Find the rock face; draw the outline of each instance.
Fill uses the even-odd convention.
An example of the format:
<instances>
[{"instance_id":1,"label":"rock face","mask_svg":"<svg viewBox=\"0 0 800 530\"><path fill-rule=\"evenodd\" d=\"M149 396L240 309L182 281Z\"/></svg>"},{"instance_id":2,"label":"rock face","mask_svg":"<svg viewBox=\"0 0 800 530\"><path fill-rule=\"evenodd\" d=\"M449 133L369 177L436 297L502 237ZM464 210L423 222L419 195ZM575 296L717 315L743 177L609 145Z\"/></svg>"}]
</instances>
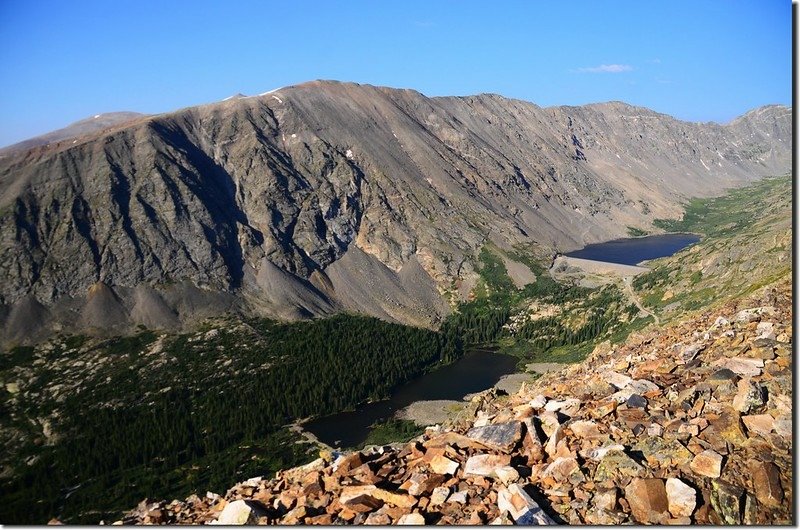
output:
<instances>
[{"instance_id":1,"label":"rock face","mask_svg":"<svg viewBox=\"0 0 800 530\"><path fill-rule=\"evenodd\" d=\"M61 329L167 327L228 310L292 319L349 309L408 323L432 325L449 309L441 295L455 282L466 285L475 280L475 255L488 240L505 249L521 244L545 253L626 235L626 226L650 227L652 218L678 216L685 197L714 194L764 175L786 173L791 161L791 109L779 106L763 107L725 125L685 123L648 110L619 103L547 108L494 95L428 98L417 92L335 82L310 82L254 97L242 97L134 121L58 143L0 157L0 314L5 340L24 341ZM90 289L101 292L100 301L94 303Z\"/></svg>"},{"instance_id":2,"label":"rock face","mask_svg":"<svg viewBox=\"0 0 800 530\"><path fill-rule=\"evenodd\" d=\"M774 355L764 361L763 374L749 377L748 384L766 387L768 399L751 410L791 424L791 369L792 318L791 283L787 280L777 288L768 287L749 301L731 303L662 330L633 335L624 345L598 349L582 363L546 374L510 397L484 393L469 426L458 422L428 428L425 434L405 444L369 448L333 459L330 453L306 466L279 472L272 480L257 478L236 485L224 495L193 496L185 501L145 502L124 517L123 523L200 524L222 520L231 505L245 500L267 508L255 522L270 524L579 524L792 524L792 430L782 432L747 431L744 439L730 433L738 414L731 404L739 392L735 382L726 389L710 382L719 362L735 350L738 355L759 355L765 347ZM608 410L609 395L631 386L647 389L648 414L622 403ZM531 453L531 447L544 443L544 425L557 422L550 436L560 432L553 454ZM765 304L768 299L771 311L751 321L734 321L735 312ZM758 319L773 324L775 339L758 338ZM553 416L553 409L569 405L570 415ZM613 370L615 386L598 386ZM691 361L683 359L687 350L693 350Z\"/></svg>"}]
</instances>

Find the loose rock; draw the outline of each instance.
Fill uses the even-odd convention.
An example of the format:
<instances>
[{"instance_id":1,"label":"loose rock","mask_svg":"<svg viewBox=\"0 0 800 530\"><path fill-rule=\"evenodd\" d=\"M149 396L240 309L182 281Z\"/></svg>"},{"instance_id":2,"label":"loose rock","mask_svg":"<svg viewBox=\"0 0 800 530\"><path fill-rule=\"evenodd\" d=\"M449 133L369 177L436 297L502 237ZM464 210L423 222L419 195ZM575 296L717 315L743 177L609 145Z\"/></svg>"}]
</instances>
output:
<instances>
[{"instance_id":1,"label":"loose rock","mask_svg":"<svg viewBox=\"0 0 800 530\"><path fill-rule=\"evenodd\" d=\"M668 500L666 491L664 481L660 479L633 479L625 489L625 497L630 507L632 513L636 521L644 523L662 523L666 518L668 510Z\"/></svg>"},{"instance_id":2,"label":"loose rock","mask_svg":"<svg viewBox=\"0 0 800 530\"><path fill-rule=\"evenodd\" d=\"M669 478L666 482L666 491L668 502L668 508L673 517L690 517L694 512L696 505L696 491L679 479L675 478Z\"/></svg>"},{"instance_id":3,"label":"loose rock","mask_svg":"<svg viewBox=\"0 0 800 530\"><path fill-rule=\"evenodd\" d=\"M712 478L716 478L720 476L723 462L723 457L714 451L712 450L706 450L694 457L690 465L692 471L693 471L699 475Z\"/></svg>"}]
</instances>

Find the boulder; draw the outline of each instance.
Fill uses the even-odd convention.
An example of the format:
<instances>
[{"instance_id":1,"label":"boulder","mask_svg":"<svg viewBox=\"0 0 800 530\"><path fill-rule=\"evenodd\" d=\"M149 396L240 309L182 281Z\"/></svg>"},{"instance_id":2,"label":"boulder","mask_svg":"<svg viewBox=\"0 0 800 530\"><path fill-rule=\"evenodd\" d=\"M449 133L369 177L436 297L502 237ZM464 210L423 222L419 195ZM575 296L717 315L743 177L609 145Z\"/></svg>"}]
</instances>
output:
<instances>
[{"instance_id":1,"label":"boulder","mask_svg":"<svg viewBox=\"0 0 800 530\"><path fill-rule=\"evenodd\" d=\"M608 489L598 490L593 497L594 508L598 510L609 511L615 510L617 505L618 491L616 488L610 488Z\"/></svg>"},{"instance_id":2,"label":"boulder","mask_svg":"<svg viewBox=\"0 0 800 530\"><path fill-rule=\"evenodd\" d=\"M579 451L579 454L585 459L598 462L602 460L608 453L615 451L624 451L625 447L620 444L611 444L596 448L589 448Z\"/></svg>"},{"instance_id":3,"label":"boulder","mask_svg":"<svg viewBox=\"0 0 800 530\"><path fill-rule=\"evenodd\" d=\"M527 459L529 464L540 462L545 458L545 453L544 448L532 419L527 419L523 422L525 425L525 432L524 432L520 451Z\"/></svg>"},{"instance_id":4,"label":"boulder","mask_svg":"<svg viewBox=\"0 0 800 530\"><path fill-rule=\"evenodd\" d=\"M589 420L572 421L567 427L573 432L573 434L579 438L586 438L588 439L601 438L605 435L602 435L596 422Z\"/></svg>"},{"instance_id":5,"label":"boulder","mask_svg":"<svg viewBox=\"0 0 800 530\"><path fill-rule=\"evenodd\" d=\"M466 461L464 471L465 475L472 475L492 477L498 477L495 473L496 468L504 466L509 466L511 461L511 457L507 455L479 454L471 457Z\"/></svg>"},{"instance_id":6,"label":"boulder","mask_svg":"<svg viewBox=\"0 0 800 530\"><path fill-rule=\"evenodd\" d=\"M741 413L746 414L764 404L763 392L761 386L748 379L741 379L737 385L737 393L733 400L733 407Z\"/></svg>"},{"instance_id":7,"label":"boulder","mask_svg":"<svg viewBox=\"0 0 800 530\"><path fill-rule=\"evenodd\" d=\"M692 471L701 476L712 478L717 478L720 476L723 463L723 457L715 451L709 449L702 452L694 457L690 465Z\"/></svg>"},{"instance_id":8,"label":"boulder","mask_svg":"<svg viewBox=\"0 0 800 530\"><path fill-rule=\"evenodd\" d=\"M529 404L533 409L538 410L543 409L547 403L547 399L543 394L539 394L529 401Z\"/></svg>"},{"instance_id":9,"label":"boulder","mask_svg":"<svg viewBox=\"0 0 800 530\"><path fill-rule=\"evenodd\" d=\"M633 394L627 399L626 403L627 407L632 408L639 408L644 409L647 407L648 403L647 399L642 396L638 394Z\"/></svg>"},{"instance_id":10,"label":"boulder","mask_svg":"<svg viewBox=\"0 0 800 530\"><path fill-rule=\"evenodd\" d=\"M474 427L465 434L469 437L493 449L504 452L510 452L516 445L519 441L522 435L522 425L520 421L507 422L509 423L492 424L480 427Z\"/></svg>"},{"instance_id":11,"label":"boulder","mask_svg":"<svg viewBox=\"0 0 800 530\"><path fill-rule=\"evenodd\" d=\"M623 389L630 384L633 380L632 378L626 375L616 372L610 371L603 374L604 377L607 382L615 387L620 390Z\"/></svg>"},{"instance_id":12,"label":"boulder","mask_svg":"<svg viewBox=\"0 0 800 530\"><path fill-rule=\"evenodd\" d=\"M431 493L429 506L438 506L444 504L450 494L450 488L441 486L436 488Z\"/></svg>"},{"instance_id":13,"label":"boulder","mask_svg":"<svg viewBox=\"0 0 800 530\"><path fill-rule=\"evenodd\" d=\"M267 514L265 507L256 501L242 499L227 503L217 519L211 524L226 525L251 525L258 524L258 518Z\"/></svg>"},{"instance_id":14,"label":"boulder","mask_svg":"<svg viewBox=\"0 0 800 530\"><path fill-rule=\"evenodd\" d=\"M631 481L625 489L625 498L629 505L632 515L637 522L644 523L653 523L658 524L664 522L668 517L668 510L669 506L664 481L658 478L642 479L635 478Z\"/></svg>"},{"instance_id":15,"label":"boulder","mask_svg":"<svg viewBox=\"0 0 800 530\"><path fill-rule=\"evenodd\" d=\"M603 482L607 480L615 480L621 477L637 477L644 473L644 468L621 450L613 450L606 453L600 461L595 471L593 478L595 482Z\"/></svg>"},{"instance_id":16,"label":"boulder","mask_svg":"<svg viewBox=\"0 0 800 530\"><path fill-rule=\"evenodd\" d=\"M406 494L391 492L377 487L373 485L363 485L361 486L347 486L342 488L339 499L339 502L344 505L348 505L352 500L363 496L367 496L395 506L406 508L411 508L418 502L413 496Z\"/></svg>"},{"instance_id":17,"label":"boulder","mask_svg":"<svg viewBox=\"0 0 800 530\"><path fill-rule=\"evenodd\" d=\"M462 504L463 505L467 503L469 497L467 491L458 491L453 493L447 498L447 502L450 503Z\"/></svg>"},{"instance_id":18,"label":"boulder","mask_svg":"<svg viewBox=\"0 0 800 530\"><path fill-rule=\"evenodd\" d=\"M741 501L743 500L744 492L742 488L720 480L712 480L711 504L714 510L720 518L722 524L736 525L741 524Z\"/></svg>"},{"instance_id":19,"label":"boulder","mask_svg":"<svg viewBox=\"0 0 800 530\"><path fill-rule=\"evenodd\" d=\"M517 484L512 484L505 488L500 488L497 493L497 506L500 513L507 512L517 525L550 524L556 524L530 496L522 487Z\"/></svg>"},{"instance_id":20,"label":"boulder","mask_svg":"<svg viewBox=\"0 0 800 530\"><path fill-rule=\"evenodd\" d=\"M407 489L408 493L416 497L423 495L429 495L434 489L442 484L445 480L445 475L433 474L415 473L405 485L408 484Z\"/></svg>"},{"instance_id":21,"label":"boulder","mask_svg":"<svg viewBox=\"0 0 800 530\"><path fill-rule=\"evenodd\" d=\"M574 485L584 481L585 477L575 457L558 457L546 468L542 475L542 478L552 477L557 482L562 483L567 482Z\"/></svg>"},{"instance_id":22,"label":"boulder","mask_svg":"<svg viewBox=\"0 0 800 530\"><path fill-rule=\"evenodd\" d=\"M780 506L784 499L784 492L781 484L779 470L777 466L771 462L754 461L749 468L752 478L756 497L759 503L769 507L775 507Z\"/></svg>"},{"instance_id":23,"label":"boulder","mask_svg":"<svg viewBox=\"0 0 800 530\"><path fill-rule=\"evenodd\" d=\"M713 432L709 439L712 443L726 442L737 445L743 444L747 439L741 424L741 419L740 414L731 407L727 407L715 418L708 420Z\"/></svg>"},{"instance_id":24,"label":"boulder","mask_svg":"<svg viewBox=\"0 0 800 530\"><path fill-rule=\"evenodd\" d=\"M567 416L574 416L579 411L581 404L581 400L574 398L568 398L564 400L551 400L544 407L545 411L552 412L559 412Z\"/></svg>"},{"instance_id":25,"label":"boulder","mask_svg":"<svg viewBox=\"0 0 800 530\"><path fill-rule=\"evenodd\" d=\"M735 358L726 358L720 359L711 364L727 369L740 376L749 377L757 376L761 375L764 362L762 359L757 359L741 357Z\"/></svg>"},{"instance_id":26,"label":"boulder","mask_svg":"<svg viewBox=\"0 0 800 530\"><path fill-rule=\"evenodd\" d=\"M748 434L756 434L765 437L775 428L775 420L770 414L760 414L758 415L750 415L741 417L743 422L748 431Z\"/></svg>"},{"instance_id":27,"label":"boulder","mask_svg":"<svg viewBox=\"0 0 800 530\"><path fill-rule=\"evenodd\" d=\"M696 497L696 491L679 479L675 478L668 478L666 482L666 491L668 502L669 511L673 517L690 517L693 513L696 507L697 502Z\"/></svg>"},{"instance_id":28,"label":"boulder","mask_svg":"<svg viewBox=\"0 0 800 530\"><path fill-rule=\"evenodd\" d=\"M421 514L417 513L413 513L407 514L399 518L396 524L399 525L425 525L426 523L424 518Z\"/></svg>"},{"instance_id":29,"label":"boulder","mask_svg":"<svg viewBox=\"0 0 800 530\"><path fill-rule=\"evenodd\" d=\"M510 466L500 466L495 469L494 475L504 484L508 484L519 480L520 476L518 471L514 468Z\"/></svg>"},{"instance_id":30,"label":"boulder","mask_svg":"<svg viewBox=\"0 0 800 530\"><path fill-rule=\"evenodd\" d=\"M559 442L564 439L564 434L563 429L561 425L558 425L549 437L547 442L544 447L545 452L553 458L556 454Z\"/></svg>"},{"instance_id":31,"label":"boulder","mask_svg":"<svg viewBox=\"0 0 800 530\"><path fill-rule=\"evenodd\" d=\"M658 436L649 436L640 440L634 445L634 449L641 451L647 461L655 467L667 467L671 465L675 465L680 466L689 463L693 457L692 453L685 448L679 441L673 439L669 440Z\"/></svg>"},{"instance_id":32,"label":"boulder","mask_svg":"<svg viewBox=\"0 0 800 530\"><path fill-rule=\"evenodd\" d=\"M659 386L651 381L644 379L636 379L638 380L633 380L630 384L626 386L626 390L628 390L635 394L646 394L646 393L660 390Z\"/></svg>"},{"instance_id":33,"label":"boulder","mask_svg":"<svg viewBox=\"0 0 800 530\"><path fill-rule=\"evenodd\" d=\"M459 463L441 455L437 455L431 459L430 466L432 471L438 474L445 474L454 475L459 467Z\"/></svg>"}]
</instances>

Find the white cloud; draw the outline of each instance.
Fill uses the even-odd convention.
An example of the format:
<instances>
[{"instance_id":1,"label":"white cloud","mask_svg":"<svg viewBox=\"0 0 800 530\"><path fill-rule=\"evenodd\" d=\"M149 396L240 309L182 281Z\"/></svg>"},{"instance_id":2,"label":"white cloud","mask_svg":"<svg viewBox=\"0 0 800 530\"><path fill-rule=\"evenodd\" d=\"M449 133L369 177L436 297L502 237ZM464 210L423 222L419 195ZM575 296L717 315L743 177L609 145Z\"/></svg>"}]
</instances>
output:
<instances>
[{"instance_id":1,"label":"white cloud","mask_svg":"<svg viewBox=\"0 0 800 530\"><path fill-rule=\"evenodd\" d=\"M633 70L633 67L629 65L619 64L604 64L594 67L580 68L576 71L583 73L621 73L631 71Z\"/></svg>"}]
</instances>

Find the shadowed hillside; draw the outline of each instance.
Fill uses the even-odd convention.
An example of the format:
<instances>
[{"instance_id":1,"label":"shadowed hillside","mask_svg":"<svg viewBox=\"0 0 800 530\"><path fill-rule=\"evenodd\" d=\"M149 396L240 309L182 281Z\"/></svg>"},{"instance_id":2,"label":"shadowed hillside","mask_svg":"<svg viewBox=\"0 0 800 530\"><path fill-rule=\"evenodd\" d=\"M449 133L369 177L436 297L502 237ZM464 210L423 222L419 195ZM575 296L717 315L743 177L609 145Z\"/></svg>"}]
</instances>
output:
<instances>
[{"instance_id":1,"label":"shadowed hillside","mask_svg":"<svg viewBox=\"0 0 800 530\"><path fill-rule=\"evenodd\" d=\"M522 244L544 255L627 234L628 227L651 230L654 218L677 218L687 197L716 195L765 175L784 173L790 164L791 110L780 106L763 107L725 125L688 123L645 109L616 102L575 107L544 107L495 95L429 98L417 92L337 82L317 81L142 119L59 143L10 154L0 160L0 319L6 344L41 339L62 328L100 334L130 332L137 324L169 329L227 311L289 319L353 310L399 322L435 327L450 310L444 296L455 285L475 285L479 251L487 242L507 250Z\"/></svg>"}]
</instances>

